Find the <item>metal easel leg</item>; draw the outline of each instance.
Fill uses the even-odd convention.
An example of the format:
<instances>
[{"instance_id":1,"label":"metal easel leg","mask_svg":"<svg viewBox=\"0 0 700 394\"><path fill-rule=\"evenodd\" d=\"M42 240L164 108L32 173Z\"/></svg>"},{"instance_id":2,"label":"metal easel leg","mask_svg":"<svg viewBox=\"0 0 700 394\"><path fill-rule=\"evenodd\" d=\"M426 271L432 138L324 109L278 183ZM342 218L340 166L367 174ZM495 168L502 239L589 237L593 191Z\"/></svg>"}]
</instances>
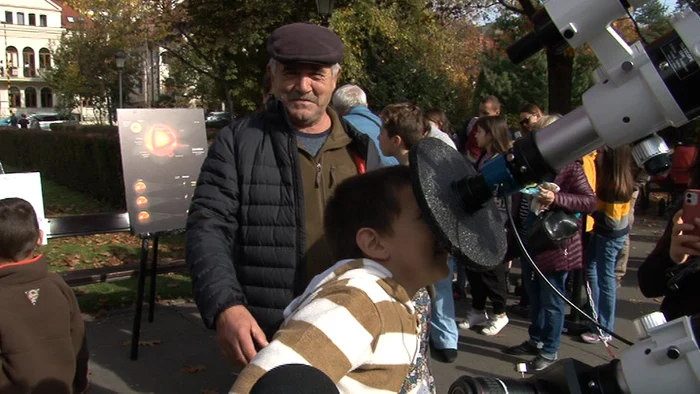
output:
<instances>
[{"instance_id":1,"label":"metal easel leg","mask_svg":"<svg viewBox=\"0 0 700 394\"><path fill-rule=\"evenodd\" d=\"M155 235L153 242L153 256L151 270L150 272L151 276L150 286L149 309L149 313L148 320L151 324L154 320L154 313L156 293L157 264L158 254L159 236Z\"/></svg>"},{"instance_id":2,"label":"metal easel leg","mask_svg":"<svg viewBox=\"0 0 700 394\"><path fill-rule=\"evenodd\" d=\"M131 360L138 360L138 352L140 332L141 320L145 287L145 277L147 274L147 266L149 247L149 241L147 236L143 236L142 241L138 282L135 314L133 323L131 347Z\"/></svg>"}]
</instances>

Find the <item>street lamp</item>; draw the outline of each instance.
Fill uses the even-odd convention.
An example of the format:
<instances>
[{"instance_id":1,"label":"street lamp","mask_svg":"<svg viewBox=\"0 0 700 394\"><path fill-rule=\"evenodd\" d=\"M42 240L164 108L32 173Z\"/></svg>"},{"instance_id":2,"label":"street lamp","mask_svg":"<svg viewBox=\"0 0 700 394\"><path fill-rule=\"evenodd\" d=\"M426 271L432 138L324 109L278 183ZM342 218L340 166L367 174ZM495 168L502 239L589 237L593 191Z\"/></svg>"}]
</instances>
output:
<instances>
[{"instance_id":1,"label":"street lamp","mask_svg":"<svg viewBox=\"0 0 700 394\"><path fill-rule=\"evenodd\" d=\"M334 0L316 0L317 4L317 8L318 12L323 18L324 23L323 24L324 26L328 26L330 17L332 13L334 5Z\"/></svg>"},{"instance_id":2,"label":"street lamp","mask_svg":"<svg viewBox=\"0 0 700 394\"><path fill-rule=\"evenodd\" d=\"M126 55L120 51L115 54L115 60L116 66L118 70L119 80L119 108L123 107L122 81L122 73L124 66Z\"/></svg>"}]
</instances>

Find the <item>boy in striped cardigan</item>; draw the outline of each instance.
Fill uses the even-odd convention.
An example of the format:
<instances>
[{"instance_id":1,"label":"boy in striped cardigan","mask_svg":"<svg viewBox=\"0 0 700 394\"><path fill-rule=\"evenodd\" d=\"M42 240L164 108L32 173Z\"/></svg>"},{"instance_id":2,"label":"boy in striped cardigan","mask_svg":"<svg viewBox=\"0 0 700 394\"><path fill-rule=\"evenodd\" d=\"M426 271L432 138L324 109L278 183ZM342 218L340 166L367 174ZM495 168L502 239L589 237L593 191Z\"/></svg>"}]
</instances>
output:
<instances>
[{"instance_id":1,"label":"boy in striped cardigan","mask_svg":"<svg viewBox=\"0 0 700 394\"><path fill-rule=\"evenodd\" d=\"M419 347L417 318L410 297L419 289L442 279L448 274L447 251L439 246L423 217L412 192L410 169L406 166L392 166L349 178L339 185L327 205L324 218L326 238L339 262L313 279L303 294L292 302L284 311L285 321L271 343L259 352L239 376L232 389L231 393L248 393L260 377L277 366L289 364L308 364L320 370L333 380L341 393L397 393L401 388ZM418 384L413 392L420 393L423 385Z\"/></svg>"}]
</instances>

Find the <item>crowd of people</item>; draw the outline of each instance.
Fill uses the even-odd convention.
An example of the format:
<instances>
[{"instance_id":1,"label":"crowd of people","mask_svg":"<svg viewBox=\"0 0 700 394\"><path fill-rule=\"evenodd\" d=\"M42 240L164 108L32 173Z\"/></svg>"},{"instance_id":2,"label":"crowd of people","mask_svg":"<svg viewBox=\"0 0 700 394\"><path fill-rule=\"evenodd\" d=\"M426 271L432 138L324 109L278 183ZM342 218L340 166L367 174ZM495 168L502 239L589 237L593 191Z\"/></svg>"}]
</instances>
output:
<instances>
[{"instance_id":1,"label":"crowd of people","mask_svg":"<svg viewBox=\"0 0 700 394\"><path fill-rule=\"evenodd\" d=\"M589 308L605 331L594 326L580 337L587 343L610 342L615 319L616 289L626 268L635 197L647 177L632 162L629 147L602 148L564 167L557 174L512 196L495 198L509 243L505 258L488 271L473 271L454 259L432 232L412 192L409 151L424 138L436 138L459 152L479 170L490 160L507 153L517 138L556 122L560 117L529 103L519 109L519 131L510 131L499 99L490 95L481 101L478 115L455 134L441 109L424 110L409 101L387 105L377 116L369 109L366 93L356 85L338 86L344 49L339 37L329 29L311 24L291 24L276 29L269 38L265 107L219 131L209 150L190 207L186 233L186 259L190 269L194 298L205 325L214 330L223 355L240 373L232 388L233 393L259 392L262 378L280 366L300 364L313 366L333 382L339 392L435 393L429 358L448 363L456 360L459 330L479 327L482 335L496 336L509 322L506 305L513 259L521 259L520 298L516 312L530 317L529 340L505 350L508 354L531 357L526 366L529 373L544 370L557 360L566 306L523 259L516 238L522 238L538 268L560 293L568 293L571 271L584 269L591 292ZM34 252L42 237L32 207L21 199L0 199L0 294L3 298L0 323L2 369L0 388L24 392L49 378L55 380L52 393L84 392L88 389L84 329L73 293L57 275L47 273L45 260ZM674 217L661 241L639 271L640 285L647 296L667 296L662 308L669 318L697 312L699 303L689 305L682 300L699 297L693 286L683 286L683 294L670 294L660 282L664 271L700 255L700 237L688 234L700 221L683 223L681 212ZM554 212L564 215L581 229L552 246L532 237ZM454 297L470 295L472 303L463 321L456 321ZM46 347L30 347L26 338L46 338ZM55 324L35 324L48 315ZM28 311L20 320L14 310ZM700 184L700 174L691 183Z\"/></svg>"}]
</instances>

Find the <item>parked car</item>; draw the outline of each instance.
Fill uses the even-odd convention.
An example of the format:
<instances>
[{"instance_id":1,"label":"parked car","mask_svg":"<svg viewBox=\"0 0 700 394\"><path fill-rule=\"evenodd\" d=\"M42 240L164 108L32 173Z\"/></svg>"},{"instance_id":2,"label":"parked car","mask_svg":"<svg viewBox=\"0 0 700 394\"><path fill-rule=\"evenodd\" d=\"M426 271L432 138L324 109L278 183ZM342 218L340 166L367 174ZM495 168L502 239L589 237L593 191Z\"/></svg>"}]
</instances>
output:
<instances>
[{"instance_id":1,"label":"parked car","mask_svg":"<svg viewBox=\"0 0 700 394\"><path fill-rule=\"evenodd\" d=\"M10 120L11 118L12 117L8 116L7 117L0 119L0 127L5 126L11 126Z\"/></svg>"},{"instance_id":2,"label":"parked car","mask_svg":"<svg viewBox=\"0 0 700 394\"><path fill-rule=\"evenodd\" d=\"M56 113L40 113L31 115L28 119L30 121L29 128L34 129L40 129L46 131L51 131L50 124L61 123L78 123L78 121L73 119L73 118L62 116Z\"/></svg>"},{"instance_id":3,"label":"parked car","mask_svg":"<svg viewBox=\"0 0 700 394\"><path fill-rule=\"evenodd\" d=\"M231 121L231 112L212 112L205 118L205 124L206 128L220 129L228 125Z\"/></svg>"}]
</instances>

